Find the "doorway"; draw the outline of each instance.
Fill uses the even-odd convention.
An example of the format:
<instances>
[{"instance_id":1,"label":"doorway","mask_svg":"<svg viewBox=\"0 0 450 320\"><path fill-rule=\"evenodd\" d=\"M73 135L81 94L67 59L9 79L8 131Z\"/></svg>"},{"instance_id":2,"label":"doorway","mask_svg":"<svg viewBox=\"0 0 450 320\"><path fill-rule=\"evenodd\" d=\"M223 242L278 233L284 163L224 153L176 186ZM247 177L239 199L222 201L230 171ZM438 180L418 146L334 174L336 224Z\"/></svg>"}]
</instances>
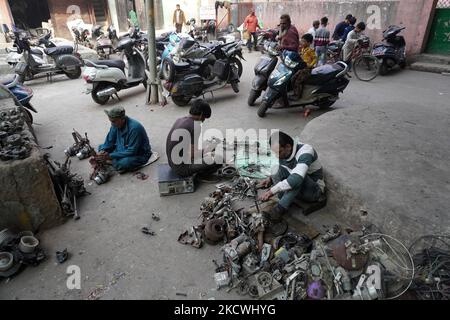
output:
<instances>
[{"instance_id":1,"label":"doorway","mask_svg":"<svg viewBox=\"0 0 450 320\"><path fill-rule=\"evenodd\" d=\"M47 0L8 0L8 1L14 21L16 27L25 30L33 29L42 27L42 22L48 22L50 19L50 13L48 5Z\"/></svg>"},{"instance_id":2,"label":"doorway","mask_svg":"<svg viewBox=\"0 0 450 320\"><path fill-rule=\"evenodd\" d=\"M426 53L439 54L450 55L450 0L439 0L436 9L435 14L430 31L430 33L426 49Z\"/></svg>"}]
</instances>

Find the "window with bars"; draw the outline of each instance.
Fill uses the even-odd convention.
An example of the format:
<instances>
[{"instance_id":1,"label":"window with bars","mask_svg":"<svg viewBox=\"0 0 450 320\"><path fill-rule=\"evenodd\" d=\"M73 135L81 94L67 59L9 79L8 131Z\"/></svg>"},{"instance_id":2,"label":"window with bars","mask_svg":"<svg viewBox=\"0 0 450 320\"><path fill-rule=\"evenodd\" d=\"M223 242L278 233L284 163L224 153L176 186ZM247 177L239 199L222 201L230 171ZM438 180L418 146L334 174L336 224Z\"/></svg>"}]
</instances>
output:
<instances>
[{"instance_id":1,"label":"window with bars","mask_svg":"<svg viewBox=\"0 0 450 320\"><path fill-rule=\"evenodd\" d=\"M450 8L450 0L439 0L437 4L437 8Z\"/></svg>"}]
</instances>

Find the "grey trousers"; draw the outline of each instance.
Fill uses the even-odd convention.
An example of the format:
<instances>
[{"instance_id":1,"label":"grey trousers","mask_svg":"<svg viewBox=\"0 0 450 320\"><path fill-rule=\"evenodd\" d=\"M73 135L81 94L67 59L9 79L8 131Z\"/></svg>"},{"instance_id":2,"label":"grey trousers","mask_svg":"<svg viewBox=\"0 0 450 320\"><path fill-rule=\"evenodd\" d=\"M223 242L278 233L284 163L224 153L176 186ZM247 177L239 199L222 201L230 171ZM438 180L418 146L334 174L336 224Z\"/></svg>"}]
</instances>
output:
<instances>
[{"instance_id":1,"label":"grey trousers","mask_svg":"<svg viewBox=\"0 0 450 320\"><path fill-rule=\"evenodd\" d=\"M279 203L283 208L288 209L294 201L296 199L301 200L307 202L314 202L318 201L322 193L321 189L318 183L311 178L310 176L306 175L302 183L298 188L292 189L288 191L279 193L278 196L280 199ZM272 180L274 184L282 181L289 177L290 173L286 168L280 167L276 175L272 176Z\"/></svg>"}]
</instances>

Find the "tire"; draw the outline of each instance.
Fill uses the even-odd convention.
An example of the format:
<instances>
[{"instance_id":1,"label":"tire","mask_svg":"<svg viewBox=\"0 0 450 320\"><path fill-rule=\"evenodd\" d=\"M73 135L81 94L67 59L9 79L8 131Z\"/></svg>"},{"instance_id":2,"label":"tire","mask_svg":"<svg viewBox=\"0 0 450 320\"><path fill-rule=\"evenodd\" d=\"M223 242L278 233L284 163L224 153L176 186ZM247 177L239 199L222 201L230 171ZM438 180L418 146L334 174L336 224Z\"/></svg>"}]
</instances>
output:
<instances>
[{"instance_id":1,"label":"tire","mask_svg":"<svg viewBox=\"0 0 450 320\"><path fill-rule=\"evenodd\" d=\"M243 66L241 62L238 58L234 57L233 57L231 58L230 59L230 64L235 64L238 69L238 74L239 78L241 78L243 71Z\"/></svg>"},{"instance_id":2,"label":"tire","mask_svg":"<svg viewBox=\"0 0 450 320\"><path fill-rule=\"evenodd\" d=\"M81 72L81 67L77 67L76 69L70 72L64 71L64 72L69 79L76 79L80 78L82 71Z\"/></svg>"},{"instance_id":3,"label":"tire","mask_svg":"<svg viewBox=\"0 0 450 320\"><path fill-rule=\"evenodd\" d=\"M261 91L252 89L251 88L250 93L248 99L248 106L253 106L255 105L255 101L260 97L261 93Z\"/></svg>"},{"instance_id":4,"label":"tire","mask_svg":"<svg viewBox=\"0 0 450 320\"><path fill-rule=\"evenodd\" d=\"M263 101L260 106L257 113L259 117L264 118L266 115L266 113L269 108L269 104L265 101Z\"/></svg>"},{"instance_id":5,"label":"tire","mask_svg":"<svg viewBox=\"0 0 450 320\"><path fill-rule=\"evenodd\" d=\"M382 76L384 76L388 74L389 69L387 65L385 64L387 63L382 63L380 66L379 74Z\"/></svg>"},{"instance_id":6,"label":"tire","mask_svg":"<svg viewBox=\"0 0 450 320\"><path fill-rule=\"evenodd\" d=\"M25 111L29 119L29 123L32 124L33 124L33 122L34 120L32 115L30 111L25 107Z\"/></svg>"},{"instance_id":7,"label":"tire","mask_svg":"<svg viewBox=\"0 0 450 320\"><path fill-rule=\"evenodd\" d=\"M317 106L320 108L318 109L324 110L328 109L337 101L326 100L324 101L323 101L317 104Z\"/></svg>"},{"instance_id":8,"label":"tire","mask_svg":"<svg viewBox=\"0 0 450 320\"><path fill-rule=\"evenodd\" d=\"M364 81L370 81L374 79L378 76L380 67L379 64L378 59L371 55L363 55L354 60L353 68L355 75L359 80Z\"/></svg>"},{"instance_id":9,"label":"tire","mask_svg":"<svg viewBox=\"0 0 450 320\"><path fill-rule=\"evenodd\" d=\"M111 96L102 97L98 97L97 94L100 91L106 88L109 85L103 84L99 84L92 90L91 94L92 98L97 104L104 105L109 101L110 97Z\"/></svg>"},{"instance_id":10,"label":"tire","mask_svg":"<svg viewBox=\"0 0 450 320\"><path fill-rule=\"evenodd\" d=\"M180 96L172 96L172 100L176 105L181 107L185 106L190 102L191 98L192 97Z\"/></svg>"},{"instance_id":11,"label":"tire","mask_svg":"<svg viewBox=\"0 0 450 320\"><path fill-rule=\"evenodd\" d=\"M161 69L162 77L163 79L168 81L172 83L175 77L175 65L172 60L165 58L162 63L162 71Z\"/></svg>"},{"instance_id":12,"label":"tire","mask_svg":"<svg viewBox=\"0 0 450 320\"><path fill-rule=\"evenodd\" d=\"M239 82L237 81L233 81L232 83L231 81L231 86L233 90L235 93L239 93Z\"/></svg>"}]
</instances>

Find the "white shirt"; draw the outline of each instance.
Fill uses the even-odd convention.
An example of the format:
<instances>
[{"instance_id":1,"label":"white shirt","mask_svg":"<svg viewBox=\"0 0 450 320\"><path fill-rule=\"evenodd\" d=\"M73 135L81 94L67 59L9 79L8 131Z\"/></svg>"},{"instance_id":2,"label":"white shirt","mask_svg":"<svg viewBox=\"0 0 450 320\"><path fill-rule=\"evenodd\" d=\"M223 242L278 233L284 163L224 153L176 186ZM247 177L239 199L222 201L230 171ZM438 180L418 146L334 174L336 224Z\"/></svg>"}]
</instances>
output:
<instances>
[{"instance_id":1,"label":"white shirt","mask_svg":"<svg viewBox=\"0 0 450 320\"><path fill-rule=\"evenodd\" d=\"M313 41L311 45L309 46L314 49L314 42L315 34L317 29L316 29L313 27L311 27L308 31L307 33L311 34L313 37Z\"/></svg>"},{"instance_id":2,"label":"white shirt","mask_svg":"<svg viewBox=\"0 0 450 320\"><path fill-rule=\"evenodd\" d=\"M178 24L182 23L180 21L180 10L176 10L176 23Z\"/></svg>"}]
</instances>

